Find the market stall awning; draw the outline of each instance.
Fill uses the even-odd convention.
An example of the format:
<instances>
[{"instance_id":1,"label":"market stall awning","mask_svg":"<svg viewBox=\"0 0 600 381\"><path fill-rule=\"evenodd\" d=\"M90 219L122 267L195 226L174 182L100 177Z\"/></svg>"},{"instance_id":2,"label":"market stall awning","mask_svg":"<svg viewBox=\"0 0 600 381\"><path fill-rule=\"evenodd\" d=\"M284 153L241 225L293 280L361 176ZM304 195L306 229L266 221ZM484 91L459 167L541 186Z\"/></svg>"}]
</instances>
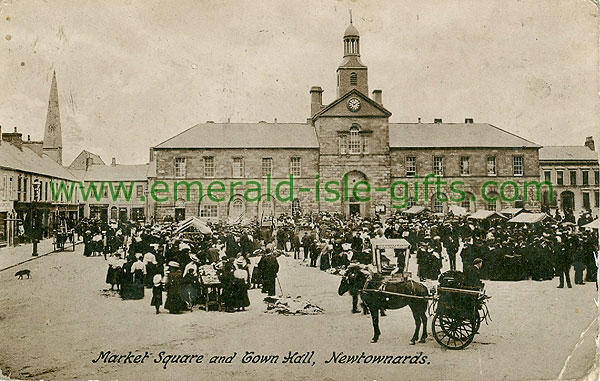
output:
<instances>
[{"instance_id":1,"label":"market stall awning","mask_svg":"<svg viewBox=\"0 0 600 381\"><path fill-rule=\"evenodd\" d=\"M196 217L192 216L182 221L178 224L178 228L175 230L175 234L183 232L191 228L195 228L199 232L203 234L209 234L213 232L208 225L201 220Z\"/></svg>"},{"instance_id":2,"label":"market stall awning","mask_svg":"<svg viewBox=\"0 0 600 381\"><path fill-rule=\"evenodd\" d=\"M428 209L427 208L422 206L417 206L415 205L404 211L404 213L409 214L418 214L423 212Z\"/></svg>"},{"instance_id":3,"label":"market stall awning","mask_svg":"<svg viewBox=\"0 0 600 381\"><path fill-rule=\"evenodd\" d=\"M468 218L473 219L483 220L491 218L506 218L505 216L495 211L481 210L479 210L469 216Z\"/></svg>"},{"instance_id":4,"label":"market stall awning","mask_svg":"<svg viewBox=\"0 0 600 381\"><path fill-rule=\"evenodd\" d=\"M582 226L583 228L590 229L600 229L600 219L596 219L587 224Z\"/></svg>"},{"instance_id":5,"label":"market stall awning","mask_svg":"<svg viewBox=\"0 0 600 381\"><path fill-rule=\"evenodd\" d=\"M514 217L519 214L525 211L524 210L523 208L506 208L501 210L501 213L507 216L508 217Z\"/></svg>"},{"instance_id":6,"label":"market stall awning","mask_svg":"<svg viewBox=\"0 0 600 381\"><path fill-rule=\"evenodd\" d=\"M545 219L547 215L544 213L521 213L508 221L508 222L515 223L528 223L530 224L539 222Z\"/></svg>"},{"instance_id":7,"label":"market stall awning","mask_svg":"<svg viewBox=\"0 0 600 381\"><path fill-rule=\"evenodd\" d=\"M459 205L450 205L448 209L456 216L464 216L469 214L467 209Z\"/></svg>"}]
</instances>

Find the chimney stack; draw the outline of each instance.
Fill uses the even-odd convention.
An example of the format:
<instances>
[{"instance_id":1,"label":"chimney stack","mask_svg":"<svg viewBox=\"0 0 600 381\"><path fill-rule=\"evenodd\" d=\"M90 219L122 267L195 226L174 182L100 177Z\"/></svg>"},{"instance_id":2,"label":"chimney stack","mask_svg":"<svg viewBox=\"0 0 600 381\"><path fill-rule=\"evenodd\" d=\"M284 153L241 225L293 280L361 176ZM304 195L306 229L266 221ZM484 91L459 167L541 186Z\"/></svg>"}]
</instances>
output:
<instances>
[{"instance_id":1,"label":"chimney stack","mask_svg":"<svg viewBox=\"0 0 600 381\"><path fill-rule=\"evenodd\" d=\"M316 86L312 86L310 90L311 100L311 117L313 116L321 110L322 106L322 95L323 91L321 87Z\"/></svg>"},{"instance_id":2,"label":"chimney stack","mask_svg":"<svg viewBox=\"0 0 600 381\"><path fill-rule=\"evenodd\" d=\"M439 124L443 123L443 120L440 118L435 118L434 121L435 124Z\"/></svg>"},{"instance_id":3,"label":"chimney stack","mask_svg":"<svg viewBox=\"0 0 600 381\"><path fill-rule=\"evenodd\" d=\"M382 105L382 90L377 89L372 91L373 100L377 103L381 105Z\"/></svg>"},{"instance_id":4,"label":"chimney stack","mask_svg":"<svg viewBox=\"0 0 600 381\"><path fill-rule=\"evenodd\" d=\"M86 157L85 162L85 168L86 172L92 165L93 163L93 158L89 157Z\"/></svg>"},{"instance_id":5,"label":"chimney stack","mask_svg":"<svg viewBox=\"0 0 600 381\"><path fill-rule=\"evenodd\" d=\"M13 145L19 149L22 149L22 134L17 131L17 127L14 127L14 132L12 133L6 133L2 134L2 140L8 142Z\"/></svg>"},{"instance_id":6,"label":"chimney stack","mask_svg":"<svg viewBox=\"0 0 600 381\"><path fill-rule=\"evenodd\" d=\"M473 119L471 118L466 118L465 120L465 124L473 124Z\"/></svg>"},{"instance_id":7,"label":"chimney stack","mask_svg":"<svg viewBox=\"0 0 600 381\"><path fill-rule=\"evenodd\" d=\"M113 167L117 165L116 160L117 159L113 157L111 161L111 166L113 166Z\"/></svg>"},{"instance_id":8,"label":"chimney stack","mask_svg":"<svg viewBox=\"0 0 600 381\"><path fill-rule=\"evenodd\" d=\"M421 123L421 117L418 118L418 123Z\"/></svg>"},{"instance_id":9,"label":"chimney stack","mask_svg":"<svg viewBox=\"0 0 600 381\"><path fill-rule=\"evenodd\" d=\"M585 146L587 146L590 150L595 151L595 145L594 140L592 136L588 136L590 137L586 137Z\"/></svg>"}]
</instances>

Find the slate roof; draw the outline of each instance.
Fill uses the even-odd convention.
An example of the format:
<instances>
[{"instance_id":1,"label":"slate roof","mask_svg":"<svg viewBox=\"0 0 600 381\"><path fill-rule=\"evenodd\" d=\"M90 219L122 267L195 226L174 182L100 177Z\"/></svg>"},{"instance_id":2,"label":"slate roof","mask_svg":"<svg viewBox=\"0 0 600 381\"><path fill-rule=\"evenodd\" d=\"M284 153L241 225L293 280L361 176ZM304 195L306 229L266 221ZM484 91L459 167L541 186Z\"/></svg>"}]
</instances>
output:
<instances>
[{"instance_id":1,"label":"slate roof","mask_svg":"<svg viewBox=\"0 0 600 381\"><path fill-rule=\"evenodd\" d=\"M104 165L105 163L99 155L90 152L86 150L82 150L78 155L72 162L69 167L69 169L83 169L79 168L79 164L85 167L85 163L87 158L91 158L94 165Z\"/></svg>"},{"instance_id":2,"label":"slate roof","mask_svg":"<svg viewBox=\"0 0 600 381\"><path fill-rule=\"evenodd\" d=\"M524 147L537 148L541 146L490 124L484 123L389 123L390 148L459 148L463 147L482 148L519 148Z\"/></svg>"},{"instance_id":3,"label":"slate roof","mask_svg":"<svg viewBox=\"0 0 600 381\"><path fill-rule=\"evenodd\" d=\"M7 142L0 142L0 166L9 169L41 175L67 180L75 180L75 177L65 168L56 162L47 155L38 156L34 151L24 146L20 149Z\"/></svg>"},{"instance_id":4,"label":"slate roof","mask_svg":"<svg viewBox=\"0 0 600 381\"><path fill-rule=\"evenodd\" d=\"M598 153L590 149L586 146L545 146L539 150L539 161L592 161L598 162Z\"/></svg>"},{"instance_id":5,"label":"slate roof","mask_svg":"<svg viewBox=\"0 0 600 381\"><path fill-rule=\"evenodd\" d=\"M87 171L83 170L72 171L80 180L89 181L146 181L148 174L149 164L144 164L128 165L118 164L114 166L110 165L92 165Z\"/></svg>"},{"instance_id":6,"label":"slate roof","mask_svg":"<svg viewBox=\"0 0 600 381\"><path fill-rule=\"evenodd\" d=\"M158 149L169 148L319 148L315 131L312 125L304 123L200 123L165 141L154 147Z\"/></svg>"}]
</instances>

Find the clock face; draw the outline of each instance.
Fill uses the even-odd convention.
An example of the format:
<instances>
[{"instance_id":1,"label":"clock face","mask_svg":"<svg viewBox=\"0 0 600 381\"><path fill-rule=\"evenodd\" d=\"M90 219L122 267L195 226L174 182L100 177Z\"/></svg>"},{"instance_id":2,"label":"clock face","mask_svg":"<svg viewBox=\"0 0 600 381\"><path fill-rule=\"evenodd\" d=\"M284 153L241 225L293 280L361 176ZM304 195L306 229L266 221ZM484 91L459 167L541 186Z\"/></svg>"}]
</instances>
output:
<instances>
[{"instance_id":1,"label":"clock face","mask_svg":"<svg viewBox=\"0 0 600 381\"><path fill-rule=\"evenodd\" d=\"M348 109L352 112L356 112L360 109L361 105L361 103L359 99L355 97L348 99L347 105Z\"/></svg>"}]
</instances>

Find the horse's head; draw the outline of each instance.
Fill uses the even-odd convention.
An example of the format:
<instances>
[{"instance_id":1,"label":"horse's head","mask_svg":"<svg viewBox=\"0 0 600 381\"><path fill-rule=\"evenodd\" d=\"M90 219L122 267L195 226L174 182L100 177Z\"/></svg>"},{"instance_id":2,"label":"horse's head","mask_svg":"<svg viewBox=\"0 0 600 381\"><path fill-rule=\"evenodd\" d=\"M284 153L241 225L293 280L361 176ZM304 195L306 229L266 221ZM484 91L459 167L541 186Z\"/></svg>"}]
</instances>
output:
<instances>
[{"instance_id":1,"label":"horse's head","mask_svg":"<svg viewBox=\"0 0 600 381\"><path fill-rule=\"evenodd\" d=\"M343 295L350 289L350 283L347 275L346 275L342 277L338 290L338 295L342 296Z\"/></svg>"}]
</instances>

